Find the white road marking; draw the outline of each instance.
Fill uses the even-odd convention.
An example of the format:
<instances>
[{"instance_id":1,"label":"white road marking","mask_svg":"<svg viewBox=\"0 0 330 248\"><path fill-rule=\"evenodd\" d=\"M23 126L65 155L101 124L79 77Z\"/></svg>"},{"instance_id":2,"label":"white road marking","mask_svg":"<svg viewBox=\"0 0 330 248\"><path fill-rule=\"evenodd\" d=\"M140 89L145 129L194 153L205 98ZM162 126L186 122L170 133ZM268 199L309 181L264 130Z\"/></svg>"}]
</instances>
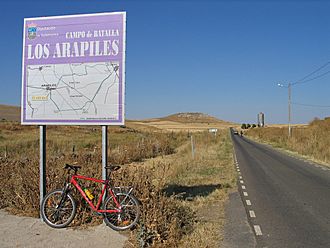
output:
<instances>
[{"instance_id":1,"label":"white road marking","mask_svg":"<svg viewBox=\"0 0 330 248\"><path fill-rule=\"evenodd\" d=\"M261 236L262 234L262 233L261 229L259 225L254 225L254 229L257 236Z\"/></svg>"},{"instance_id":2,"label":"white road marking","mask_svg":"<svg viewBox=\"0 0 330 248\"><path fill-rule=\"evenodd\" d=\"M242 187L241 185L242 189L246 189L246 188L243 184Z\"/></svg>"},{"instance_id":3,"label":"white road marking","mask_svg":"<svg viewBox=\"0 0 330 248\"><path fill-rule=\"evenodd\" d=\"M251 218L256 218L255 212L252 210L250 210L249 213Z\"/></svg>"},{"instance_id":4,"label":"white road marking","mask_svg":"<svg viewBox=\"0 0 330 248\"><path fill-rule=\"evenodd\" d=\"M246 200L246 204L249 206L251 206L251 201L250 200Z\"/></svg>"},{"instance_id":5,"label":"white road marking","mask_svg":"<svg viewBox=\"0 0 330 248\"><path fill-rule=\"evenodd\" d=\"M243 184L245 182L242 180L240 180L240 183Z\"/></svg>"},{"instance_id":6,"label":"white road marking","mask_svg":"<svg viewBox=\"0 0 330 248\"><path fill-rule=\"evenodd\" d=\"M328 170L326 168L322 167L322 170Z\"/></svg>"},{"instance_id":7,"label":"white road marking","mask_svg":"<svg viewBox=\"0 0 330 248\"><path fill-rule=\"evenodd\" d=\"M239 179L242 179L242 176L239 176Z\"/></svg>"},{"instance_id":8,"label":"white road marking","mask_svg":"<svg viewBox=\"0 0 330 248\"><path fill-rule=\"evenodd\" d=\"M237 169L238 172L240 172L240 169Z\"/></svg>"},{"instance_id":9,"label":"white road marking","mask_svg":"<svg viewBox=\"0 0 330 248\"><path fill-rule=\"evenodd\" d=\"M248 196L248 193L244 191L243 194L244 196Z\"/></svg>"}]
</instances>

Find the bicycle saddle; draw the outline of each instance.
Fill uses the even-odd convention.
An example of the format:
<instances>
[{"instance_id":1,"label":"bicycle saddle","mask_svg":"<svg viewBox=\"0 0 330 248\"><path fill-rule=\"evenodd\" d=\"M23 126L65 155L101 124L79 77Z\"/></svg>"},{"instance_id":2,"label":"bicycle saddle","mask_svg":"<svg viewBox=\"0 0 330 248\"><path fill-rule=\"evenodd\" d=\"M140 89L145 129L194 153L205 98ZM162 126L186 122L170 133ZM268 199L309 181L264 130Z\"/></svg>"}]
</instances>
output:
<instances>
[{"instance_id":1,"label":"bicycle saddle","mask_svg":"<svg viewBox=\"0 0 330 248\"><path fill-rule=\"evenodd\" d=\"M116 171L120 169L121 167L117 165L108 165L104 167L106 168L104 169L108 169L112 171Z\"/></svg>"}]
</instances>

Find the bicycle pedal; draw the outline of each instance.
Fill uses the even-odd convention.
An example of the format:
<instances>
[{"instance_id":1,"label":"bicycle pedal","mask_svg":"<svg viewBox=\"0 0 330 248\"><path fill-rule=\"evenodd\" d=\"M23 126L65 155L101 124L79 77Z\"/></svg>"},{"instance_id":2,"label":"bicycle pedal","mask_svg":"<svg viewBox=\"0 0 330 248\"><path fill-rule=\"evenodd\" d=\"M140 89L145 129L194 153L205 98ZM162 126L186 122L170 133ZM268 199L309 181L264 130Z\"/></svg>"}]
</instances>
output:
<instances>
[{"instance_id":1,"label":"bicycle pedal","mask_svg":"<svg viewBox=\"0 0 330 248\"><path fill-rule=\"evenodd\" d=\"M105 214L101 213L93 211L92 214L99 217L103 217L104 215Z\"/></svg>"}]
</instances>

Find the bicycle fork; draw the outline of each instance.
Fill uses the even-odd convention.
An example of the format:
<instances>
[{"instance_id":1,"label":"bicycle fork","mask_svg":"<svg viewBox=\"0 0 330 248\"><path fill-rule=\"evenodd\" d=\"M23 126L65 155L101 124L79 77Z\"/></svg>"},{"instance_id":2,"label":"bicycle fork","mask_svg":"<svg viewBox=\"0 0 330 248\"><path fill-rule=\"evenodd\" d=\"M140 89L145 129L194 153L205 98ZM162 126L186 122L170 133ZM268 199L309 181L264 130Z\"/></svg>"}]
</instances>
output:
<instances>
[{"instance_id":1,"label":"bicycle fork","mask_svg":"<svg viewBox=\"0 0 330 248\"><path fill-rule=\"evenodd\" d=\"M67 196L67 192L68 194L70 184L68 183L66 183L65 186L62 191L63 191L60 202L59 203L56 207L56 209L60 208L64 202Z\"/></svg>"}]
</instances>

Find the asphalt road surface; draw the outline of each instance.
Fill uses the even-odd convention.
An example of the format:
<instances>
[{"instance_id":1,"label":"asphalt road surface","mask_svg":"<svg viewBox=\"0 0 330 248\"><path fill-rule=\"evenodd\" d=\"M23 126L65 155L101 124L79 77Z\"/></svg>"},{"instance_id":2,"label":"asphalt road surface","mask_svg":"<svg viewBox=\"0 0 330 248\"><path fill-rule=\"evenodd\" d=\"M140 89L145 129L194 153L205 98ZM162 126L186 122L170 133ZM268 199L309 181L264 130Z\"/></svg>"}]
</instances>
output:
<instances>
[{"instance_id":1,"label":"asphalt road surface","mask_svg":"<svg viewBox=\"0 0 330 248\"><path fill-rule=\"evenodd\" d=\"M307 248L330 247L330 170L326 167L322 166L299 159L275 150L270 147L252 141L244 137L232 134L233 141L236 153L239 189L252 230L256 233L257 247L302 248Z\"/></svg>"}]
</instances>

